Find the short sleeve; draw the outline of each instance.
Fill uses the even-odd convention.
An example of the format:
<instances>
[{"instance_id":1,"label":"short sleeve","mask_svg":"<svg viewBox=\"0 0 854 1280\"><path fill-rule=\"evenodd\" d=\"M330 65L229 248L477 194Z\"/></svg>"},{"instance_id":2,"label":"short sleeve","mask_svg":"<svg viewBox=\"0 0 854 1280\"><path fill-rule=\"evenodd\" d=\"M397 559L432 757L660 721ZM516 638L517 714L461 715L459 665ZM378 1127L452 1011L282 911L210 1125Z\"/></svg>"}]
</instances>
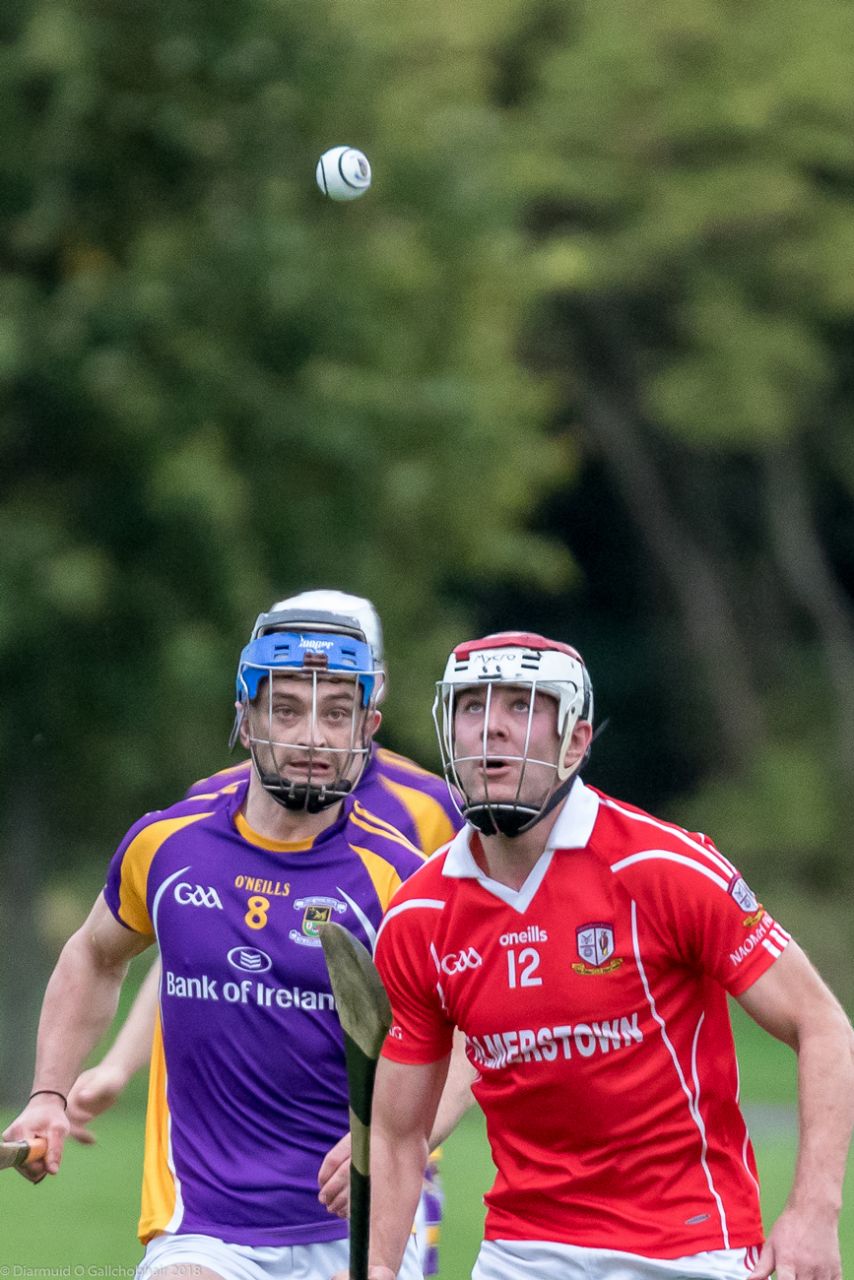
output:
<instances>
[{"instance_id":1,"label":"short sleeve","mask_svg":"<svg viewBox=\"0 0 854 1280\"><path fill-rule=\"evenodd\" d=\"M144 817L130 829L119 846L109 865L104 895L108 906L119 923L138 934L151 935L155 932L150 913L150 883L152 866L156 855L168 838L185 827L206 817L207 813L182 814L176 817L164 817L158 812Z\"/></svg>"},{"instance_id":2,"label":"short sleeve","mask_svg":"<svg viewBox=\"0 0 854 1280\"><path fill-rule=\"evenodd\" d=\"M453 1024L442 1006L438 985L438 975L431 956L424 917L431 914L430 909L416 904L405 903L392 909L379 935L376 952L376 963L391 1001L393 1022L383 1050L383 1056L402 1064L426 1064L440 1060L450 1054L453 1038Z\"/></svg>"},{"instance_id":3,"label":"short sleeve","mask_svg":"<svg viewBox=\"0 0 854 1280\"><path fill-rule=\"evenodd\" d=\"M701 921L700 950L704 969L717 979L731 995L738 996L756 981L780 956L792 938L757 899L739 872L733 869L725 890L713 891Z\"/></svg>"},{"instance_id":4,"label":"short sleeve","mask_svg":"<svg viewBox=\"0 0 854 1280\"><path fill-rule=\"evenodd\" d=\"M146 832L150 830L148 815L132 827L124 837L110 862L104 892L105 901L118 922L134 932L150 935L154 932L147 905L147 878L151 859L144 859L141 854Z\"/></svg>"},{"instance_id":5,"label":"short sleeve","mask_svg":"<svg viewBox=\"0 0 854 1280\"><path fill-rule=\"evenodd\" d=\"M792 938L758 900L742 875L705 835L683 832L667 847L646 850L625 859L621 873L626 887L642 909L649 926L658 936L662 949L686 965L715 979L730 994L737 997L755 982L780 956Z\"/></svg>"}]
</instances>

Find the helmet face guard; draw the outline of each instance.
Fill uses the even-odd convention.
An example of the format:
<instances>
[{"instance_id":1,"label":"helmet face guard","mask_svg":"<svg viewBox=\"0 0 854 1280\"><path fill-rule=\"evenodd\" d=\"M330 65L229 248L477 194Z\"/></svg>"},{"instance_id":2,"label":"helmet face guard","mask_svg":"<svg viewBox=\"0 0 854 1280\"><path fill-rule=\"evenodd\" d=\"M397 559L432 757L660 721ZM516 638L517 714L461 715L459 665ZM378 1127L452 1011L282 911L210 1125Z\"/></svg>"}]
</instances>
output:
<instances>
[{"instance_id":1,"label":"helmet face guard","mask_svg":"<svg viewBox=\"0 0 854 1280\"><path fill-rule=\"evenodd\" d=\"M245 724L253 764L264 789L285 808L315 813L341 802L357 783L370 754L371 725L381 674L375 668L370 648L360 631L295 630L271 631L252 639L241 654L236 683L238 710L232 741ZM274 726L274 702L277 676L292 675L305 683L306 696L310 703L306 741L279 741ZM344 744L332 746L320 741L319 718L321 703L331 686L340 682L353 688L348 735L340 734ZM302 777L288 777L296 756L300 759Z\"/></svg>"},{"instance_id":2,"label":"helmet face guard","mask_svg":"<svg viewBox=\"0 0 854 1280\"><path fill-rule=\"evenodd\" d=\"M446 781L463 796L462 815L482 833L514 837L534 827L567 795L584 760L568 765L564 762L576 724L581 720L593 723L593 698L589 676L580 655L569 646L535 634L507 632L459 645L450 655L442 681L437 683L433 712ZM530 695L524 743L518 754L493 749L488 742L495 686L519 688ZM457 743L456 718L460 695L477 688L484 698L483 724L478 751L462 753ZM532 755L531 739L537 693L548 695L555 703L558 744L554 758L546 760ZM514 795L500 798L490 795L488 763L496 758L519 766ZM460 766L477 765L480 782L477 793L460 776Z\"/></svg>"}]
</instances>

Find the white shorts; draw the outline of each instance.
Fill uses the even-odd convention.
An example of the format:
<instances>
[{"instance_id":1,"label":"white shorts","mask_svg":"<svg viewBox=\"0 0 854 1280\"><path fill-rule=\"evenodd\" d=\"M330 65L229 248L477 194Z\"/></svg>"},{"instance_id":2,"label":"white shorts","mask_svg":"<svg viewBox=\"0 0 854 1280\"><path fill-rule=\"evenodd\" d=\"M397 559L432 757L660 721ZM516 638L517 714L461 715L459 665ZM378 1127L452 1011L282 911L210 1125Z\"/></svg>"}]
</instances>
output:
<instances>
[{"instance_id":1,"label":"white shorts","mask_svg":"<svg viewBox=\"0 0 854 1280\"><path fill-rule=\"evenodd\" d=\"M499 1240L483 1241L472 1275L472 1280L745 1280L758 1261L759 1247L707 1251L675 1259L655 1259L620 1251L587 1248L550 1242Z\"/></svg>"},{"instance_id":2,"label":"white shorts","mask_svg":"<svg viewBox=\"0 0 854 1280\"><path fill-rule=\"evenodd\" d=\"M192 1280L201 1266L209 1269L223 1280L329 1280L335 1272L347 1269L349 1251L347 1239L299 1246L266 1246L254 1247L227 1243L215 1237L198 1234L175 1235L166 1233L155 1237L147 1245L145 1255L136 1272L136 1280L148 1280L164 1267L175 1268L175 1280ZM414 1237L411 1237L397 1280L423 1280Z\"/></svg>"}]
</instances>

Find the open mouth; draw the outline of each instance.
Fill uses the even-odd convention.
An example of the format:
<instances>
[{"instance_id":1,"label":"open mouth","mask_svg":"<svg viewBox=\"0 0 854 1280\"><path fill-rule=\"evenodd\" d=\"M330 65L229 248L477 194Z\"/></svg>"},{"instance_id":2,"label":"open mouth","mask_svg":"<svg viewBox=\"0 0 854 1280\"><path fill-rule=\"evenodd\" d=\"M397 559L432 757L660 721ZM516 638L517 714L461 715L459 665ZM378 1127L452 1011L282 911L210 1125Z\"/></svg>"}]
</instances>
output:
<instances>
[{"instance_id":1,"label":"open mouth","mask_svg":"<svg viewBox=\"0 0 854 1280\"><path fill-rule=\"evenodd\" d=\"M328 761L314 760L296 760L288 761L285 767L287 772L305 775L311 774L313 776L326 776L332 772L331 766Z\"/></svg>"}]
</instances>

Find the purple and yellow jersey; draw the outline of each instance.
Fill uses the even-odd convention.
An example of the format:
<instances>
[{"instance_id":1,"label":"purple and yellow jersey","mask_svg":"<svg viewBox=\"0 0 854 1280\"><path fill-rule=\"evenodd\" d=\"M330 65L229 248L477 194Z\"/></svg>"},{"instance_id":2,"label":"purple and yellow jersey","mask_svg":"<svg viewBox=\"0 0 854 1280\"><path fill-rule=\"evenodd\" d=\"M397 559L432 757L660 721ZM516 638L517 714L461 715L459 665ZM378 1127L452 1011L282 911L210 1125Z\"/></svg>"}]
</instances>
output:
<instances>
[{"instance_id":1,"label":"purple and yellow jersey","mask_svg":"<svg viewBox=\"0 0 854 1280\"><path fill-rule=\"evenodd\" d=\"M449 842L463 824L462 817L454 805L444 780L409 759L374 744L371 757L355 789L355 795L360 803L404 834L419 850L428 855ZM251 761L245 760L193 784L186 793L186 798L215 794L247 779L251 770ZM352 798L344 802L349 806L354 802Z\"/></svg>"},{"instance_id":2,"label":"purple and yellow jersey","mask_svg":"<svg viewBox=\"0 0 854 1280\"><path fill-rule=\"evenodd\" d=\"M197 797L143 817L128 833L111 862L104 896L115 917L130 930L156 937L162 957L160 1015L151 1068L140 1237L144 1242L162 1231L209 1234L239 1244L288 1246L344 1238L348 1227L317 1202L317 1175L323 1157L348 1129L347 1085L342 1038L317 927L329 918L340 921L371 950L382 913L400 883L423 863L423 856L401 835L357 800L316 840L291 844L265 839L249 828L240 810L249 784L244 780L211 797Z\"/></svg>"}]
</instances>

